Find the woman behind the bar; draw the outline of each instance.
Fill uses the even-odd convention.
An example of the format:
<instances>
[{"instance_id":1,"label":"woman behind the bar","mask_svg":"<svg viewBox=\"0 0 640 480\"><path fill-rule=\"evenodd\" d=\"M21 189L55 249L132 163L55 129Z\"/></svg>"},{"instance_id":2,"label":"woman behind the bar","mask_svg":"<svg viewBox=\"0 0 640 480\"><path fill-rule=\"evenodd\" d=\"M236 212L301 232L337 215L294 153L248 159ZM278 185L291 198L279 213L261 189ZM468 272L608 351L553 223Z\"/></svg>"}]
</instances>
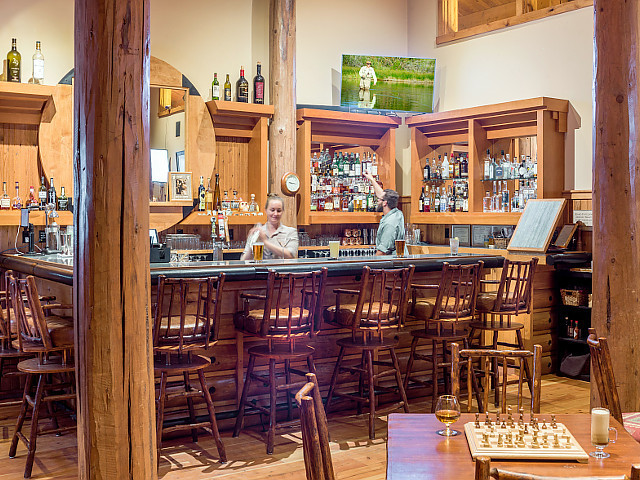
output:
<instances>
[{"instance_id":1,"label":"woman behind the bar","mask_svg":"<svg viewBox=\"0 0 640 480\"><path fill-rule=\"evenodd\" d=\"M245 248L240 260L249 260L253 259L253 244L261 241L264 245L263 259L286 258L297 258L298 242L298 236L296 228L285 226L280 222L282 214L284 211L284 202L282 198L274 194L269 194L265 207L267 222L263 225L258 224L249 231Z\"/></svg>"}]
</instances>

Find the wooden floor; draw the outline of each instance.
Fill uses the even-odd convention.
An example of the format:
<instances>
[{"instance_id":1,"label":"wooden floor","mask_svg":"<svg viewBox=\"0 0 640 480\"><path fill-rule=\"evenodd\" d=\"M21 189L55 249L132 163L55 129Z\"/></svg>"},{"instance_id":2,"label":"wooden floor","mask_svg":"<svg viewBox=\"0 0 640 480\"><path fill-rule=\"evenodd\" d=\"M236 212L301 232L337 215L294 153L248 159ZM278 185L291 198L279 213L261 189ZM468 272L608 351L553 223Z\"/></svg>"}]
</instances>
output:
<instances>
[{"instance_id":1,"label":"wooden floor","mask_svg":"<svg viewBox=\"0 0 640 480\"><path fill-rule=\"evenodd\" d=\"M192 443L189 437L165 441L161 458L159 476L162 480L203 479L213 478L226 480L269 479L292 479L303 480L305 476L300 433L295 427L276 436L275 454L267 456L260 426L243 430L239 438L231 438L231 431L221 432L230 462L222 465L218 462L215 444L208 436L202 435L199 443ZM376 426L378 438L372 441L367 438L367 415L360 416L343 413L329 415L329 426L332 443L332 455L337 478L355 480L384 479L386 464L386 422L384 418L378 420ZM77 453L75 435L66 434L60 437L49 435L39 437L32 479L76 479ZM541 413L580 413L589 411L589 383L549 375L543 377ZM22 478L26 452L24 446L20 445L16 458L10 460L7 455L17 413L17 407L0 407L0 480ZM428 402L411 402L411 413L425 413L430 407L430 398Z\"/></svg>"}]
</instances>

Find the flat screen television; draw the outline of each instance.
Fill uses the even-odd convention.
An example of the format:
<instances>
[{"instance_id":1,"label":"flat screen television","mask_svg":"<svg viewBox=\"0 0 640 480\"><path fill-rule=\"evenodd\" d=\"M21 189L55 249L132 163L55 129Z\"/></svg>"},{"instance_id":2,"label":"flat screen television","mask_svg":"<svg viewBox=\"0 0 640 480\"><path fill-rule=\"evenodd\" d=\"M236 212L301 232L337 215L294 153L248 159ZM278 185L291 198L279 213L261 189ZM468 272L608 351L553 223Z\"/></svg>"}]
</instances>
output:
<instances>
[{"instance_id":1,"label":"flat screen television","mask_svg":"<svg viewBox=\"0 0 640 480\"><path fill-rule=\"evenodd\" d=\"M435 59L342 54L341 88L341 106L345 107L384 110L429 113L433 112L433 94L435 71Z\"/></svg>"},{"instance_id":2,"label":"flat screen television","mask_svg":"<svg viewBox=\"0 0 640 480\"><path fill-rule=\"evenodd\" d=\"M166 183L168 181L169 165L169 161L168 150L164 149L154 149L150 149L151 165L151 180L154 182Z\"/></svg>"}]
</instances>

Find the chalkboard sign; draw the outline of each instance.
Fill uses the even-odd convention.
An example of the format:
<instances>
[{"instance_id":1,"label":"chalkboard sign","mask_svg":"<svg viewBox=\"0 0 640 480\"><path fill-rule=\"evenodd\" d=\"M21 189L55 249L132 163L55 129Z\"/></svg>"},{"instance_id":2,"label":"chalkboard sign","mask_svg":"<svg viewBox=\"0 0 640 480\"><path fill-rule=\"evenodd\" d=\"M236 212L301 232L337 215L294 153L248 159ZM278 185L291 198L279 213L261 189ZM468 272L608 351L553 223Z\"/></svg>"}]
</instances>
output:
<instances>
[{"instance_id":1,"label":"chalkboard sign","mask_svg":"<svg viewBox=\"0 0 640 480\"><path fill-rule=\"evenodd\" d=\"M545 253L548 247L555 227L559 220L564 208L566 201L565 199L536 199L527 201L524 212L523 212L509 243L507 250L512 251L527 251Z\"/></svg>"}]
</instances>

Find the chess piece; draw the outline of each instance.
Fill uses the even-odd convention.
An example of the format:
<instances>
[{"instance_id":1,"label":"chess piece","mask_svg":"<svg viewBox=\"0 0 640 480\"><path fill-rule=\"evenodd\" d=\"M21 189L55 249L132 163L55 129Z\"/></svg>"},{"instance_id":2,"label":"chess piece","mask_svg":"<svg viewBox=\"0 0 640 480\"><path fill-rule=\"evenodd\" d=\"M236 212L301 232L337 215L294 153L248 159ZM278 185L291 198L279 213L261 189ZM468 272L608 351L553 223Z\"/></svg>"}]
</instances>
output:
<instances>
[{"instance_id":1,"label":"chess piece","mask_svg":"<svg viewBox=\"0 0 640 480\"><path fill-rule=\"evenodd\" d=\"M533 434L531 446L533 448L540 448L538 440L537 432L534 432Z\"/></svg>"},{"instance_id":2,"label":"chess piece","mask_svg":"<svg viewBox=\"0 0 640 480\"><path fill-rule=\"evenodd\" d=\"M523 433L526 434L528 434L529 433L528 428L528 424L524 424L524 429Z\"/></svg>"},{"instance_id":3,"label":"chess piece","mask_svg":"<svg viewBox=\"0 0 640 480\"><path fill-rule=\"evenodd\" d=\"M515 424L514 423L512 412L512 407L510 406L507 407L508 417L508 423L509 427L511 427Z\"/></svg>"},{"instance_id":4,"label":"chess piece","mask_svg":"<svg viewBox=\"0 0 640 480\"><path fill-rule=\"evenodd\" d=\"M551 415L551 422L550 426L553 428L556 428L557 424L556 422L555 415Z\"/></svg>"},{"instance_id":5,"label":"chess piece","mask_svg":"<svg viewBox=\"0 0 640 480\"><path fill-rule=\"evenodd\" d=\"M545 434L543 434L543 448L547 448L549 447L548 440L548 436L545 432Z\"/></svg>"},{"instance_id":6,"label":"chess piece","mask_svg":"<svg viewBox=\"0 0 640 480\"><path fill-rule=\"evenodd\" d=\"M501 428L506 429L507 427L506 422L505 424L504 418L501 425Z\"/></svg>"},{"instance_id":7,"label":"chess piece","mask_svg":"<svg viewBox=\"0 0 640 480\"><path fill-rule=\"evenodd\" d=\"M555 448L559 448L560 446L559 437L557 433L555 434L554 435L554 440L553 447Z\"/></svg>"},{"instance_id":8,"label":"chess piece","mask_svg":"<svg viewBox=\"0 0 640 480\"><path fill-rule=\"evenodd\" d=\"M483 433L483 442L482 447L486 448L490 448L489 438L489 434L487 433Z\"/></svg>"},{"instance_id":9,"label":"chess piece","mask_svg":"<svg viewBox=\"0 0 640 480\"><path fill-rule=\"evenodd\" d=\"M519 433L516 439L516 446L521 448L524 447L525 447L524 437L523 437L522 433Z\"/></svg>"},{"instance_id":10,"label":"chess piece","mask_svg":"<svg viewBox=\"0 0 640 480\"><path fill-rule=\"evenodd\" d=\"M475 428L481 428L480 421L479 422L480 413L476 413L475 416Z\"/></svg>"},{"instance_id":11,"label":"chess piece","mask_svg":"<svg viewBox=\"0 0 640 480\"><path fill-rule=\"evenodd\" d=\"M566 438L566 443L565 448L569 449L570 448L572 447L571 437L567 435Z\"/></svg>"},{"instance_id":12,"label":"chess piece","mask_svg":"<svg viewBox=\"0 0 640 480\"><path fill-rule=\"evenodd\" d=\"M524 409L522 408L520 408L519 412L519 416L518 425L523 425L524 423Z\"/></svg>"},{"instance_id":13,"label":"chess piece","mask_svg":"<svg viewBox=\"0 0 640 480\"><path fill-rule=\"evenodd\" d=\"M502 447L503 445L503 434L499 434L498 436L497 445L498 447Z\"/></svg>"},{"instance_id":14,"label":"chess piece","mask_svg":"<svg viewBox=\"0 0 640 480\"><path fill-rule=\"evenodd\" d=\"M484 424L488 426L492 425L491 424L491 421L489 417L489 413L487 412L485 412L485 420Z\"/></svg>"},{"instance_id":15,"label":"chess piece","mask_svg":"<svg viewBox=\"0 0 640 480\"><path fill-rule=\"evenodd\" d=\"M541 427L541 429L547 429L546 421L544 419Z\"/></svg>"}]
</instances>

